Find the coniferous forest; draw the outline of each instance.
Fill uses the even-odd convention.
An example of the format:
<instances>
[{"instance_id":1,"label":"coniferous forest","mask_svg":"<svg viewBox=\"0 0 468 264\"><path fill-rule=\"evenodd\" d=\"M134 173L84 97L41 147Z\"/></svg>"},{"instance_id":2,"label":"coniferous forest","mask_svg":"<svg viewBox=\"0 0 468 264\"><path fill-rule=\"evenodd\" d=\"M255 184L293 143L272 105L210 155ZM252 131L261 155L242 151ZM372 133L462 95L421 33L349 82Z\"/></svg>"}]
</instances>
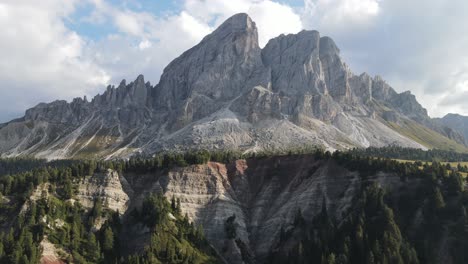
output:
<instances>
[{"instance_id":1,"label":"coniferous forest","mask_svg":"<svg viewBox=\"0 0 468 264\"><path fill-rule=\"evenodd\" d=\"M195 152L162 154L149 158L138 157L127 160L102 161L82 160L53 162L31 159L6 159L1 161L0 192L0 263L38 263L41 256L41 243L45 238L61 250L63 260L72 263L223 263L223 259L205 237L202 227L192 223L184 213L177 198L163 196L158 192L147 196L140 207L130 212L127 221L123 224L120 213L108 209L104 200L96 199L91 210L87 210L73 199L77 191L76 183L86 176L112 169L120 173L136 173L163 172L175 167L182 167L214 161L228 163L240 158L251 159L261 159L271 154L244 156L238 153L197 151ZM357 171L363 180L358 194L353 198L351 207L344 213L341 221L329 213L324 199L321 210L312 219L306 220L299 207L295 216L288 225L281 226L280 234L268 256L261 260L246 256L244 262L252 263L432 263L437 252L433 250L441 240L449 241L451 245L448 249L454 263L466 263L468 259L468 225L466 181L457 170L437 162L404 163L385 158L371 157L355 151L330 153L319 150L310 150L310 155L319 160L331 160L351 171ZM122 233L122 224L141 225L151 233L144 247L136 251L130 250ZM375 181L365 179L379 172L390 172L398 174L402 183L412 183L392 193L382 188ZM224 238L236 240L236 215L226 218ZM46 186L48 195L37 192L39 186ZM300 157L305 154L291 152L280 154ZM95 224L98 219L107 219L98 229ZM417 222L414 218L415 210L419 210Z\"/></svg>"}]
</instances>

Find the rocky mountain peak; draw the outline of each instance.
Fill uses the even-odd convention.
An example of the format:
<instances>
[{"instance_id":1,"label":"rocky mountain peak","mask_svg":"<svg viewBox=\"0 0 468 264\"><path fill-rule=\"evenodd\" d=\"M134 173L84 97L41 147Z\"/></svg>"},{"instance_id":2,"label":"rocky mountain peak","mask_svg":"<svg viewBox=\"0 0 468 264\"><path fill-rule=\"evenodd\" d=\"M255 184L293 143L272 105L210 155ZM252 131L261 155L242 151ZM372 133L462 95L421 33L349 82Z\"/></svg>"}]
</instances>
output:
<instances>
[{"instance_id":1,"label":"rocky mountain peak","mask_svg":"<svg viewBox=\"0 0 468 264\"><path fill-rule=\"evenodd\" d=\"M25 117L0 126L0 152L7 156L28 155L50 158L87 157L93 155L106 158L127 157L137 153L150 154L166 150L178 150L190 148L225 149L239 149L244 151L275 150L302 147L306 145L318 145L330 150L395 144L409 147L426 148L422 143L426 138L415 140L414 127L424 127L432 132L428 146L450 146L465 149L457 143L463 142L460 137L431 121L425 110L411 93L399 94L379 76L372 78L367 74L355 75L341 58L339 48L330 37L321 37L319 32L304 30L296 34L281 35L269 41L262 50L258 44L258 32L255 24L247 14L237 14L228 19L199 43L176 58L165 68L158 84L154 88L140 75L132 82L128 83L124 80L117 86L108 86L105 92L94 97L90 103L80 98L69 103L63 101L40 105L27 111Z\"/></svg>"},{"instance_id":2,"label":"rocky mountain peak","mask_svg":"<svg viewBox=\"0 0 468 264\"><path fill-rule=\"evenodd\" d=\"M319 89L314 89L317 85L320 69L318 53L320 34L316 31L302 31L296 34L281 35L269 41L262 51L262 59L264 64L271 69L271 78L272 88L275 92L280 91L286 94L292 94L303 93L307 91L314 93L324 93L324 87L322 84Z\"/></svg>"},{"instance_id":3,"label":"rocky mountain peak","mask_svg":"<svg viewBox=\"0 0 468 264\"><path fill-rule=\"evenodd\" d=\"M464 136L465 143L468 144L468 116L464 116L459 114L451 113L449 113L442 118L438 118L434 119L435 121L440 123L445 126L450 128L460 133Z\"/></svg>"},{"instance_id":4,"label":"rocky mountain peak","mask_svg":"<svg viewBox=\"0 0 468 264\"><path fill-rule=\"evenodd\" d=\"M239 13L234 15L229 18L218 27L213 33L214 34L218 34L222 32L229 34L230 32L237 31L248 31L254 33L258 32L255 23L246 13Z\"/></svg>"},{"instance_id":5,"label":"rocky mountain peak","mask_svg":"<svg viewBox=\"0 0 468 264\"><path fill-rule=\"evenodd\" d=\"M447 114L442 118L452 119L450 118L466 118L466 117L459 114L453 113L449 113Z\"/></svg>"},{"instance_id":6,"label":"rocky mountain peak","mask_svg":"<svg viewBox=\"0 0 468 264\"><path fill-rule=\"evenodd\" d=\"M169 64L164 70L156 90L155 103L156 108L161 111L171 111L172 119L178 119L171 123L177 128L217 110L227 101L231 100L243 93L247 89L261 83L268 83L263 74L264 69L260 55L261 50L258 45L258 33L254 22L245 14L237 14L230 18L205 38L197 45L184 53Z\"/></svg>"},{"instance_id":7,"label":"rocky mountain peak","mask_svg":"<svg viewBox=\"0 0 468 264\"><path fill-rule=\"evenodd\" d=\"M144 80L144 76L140 74L137 78L132 84L130 92L131 104L133 104L138 107L139 106L146 106L147 100L148 91L148 87L146 85Z\"/></svg>"},{"instance_id":8,"label":"rocky mountain peak","mask_svg":"<svg viewBox=\"0 0 468 264\"><path fill-rule=\"evenodd\" d=\"M139 76L138 74L137 80L136 78L135 83L138 83L145 84L144 77L144 75L140 74Z\"/></svg>"},{"instance_id":9,"label":"rocky mountain peak","mask_svg":"<svg viewBox=\"0 0 468 264\"><path fill-rule=\"evenodd\" d=\"M126 79L122 79L122 80L119 85L118 88L124 89L122 88L126 87Z\"/></svg>"},{"instance_id":10,"label":"rocky mountain peak","mask_svg":"<svg viewBox=\"0 0 468 264\"><path fill-rule=\"evenodd\" d=\"M105 106L112 108L119 108L123 107L132 106L137 108L146 107L148 104L148 95L150 92L151 86L145 83L143 75L139 75L135 81L128 84L125 79L122 80L117 88L109 85L106 90L102 95L96 95L92 101L93 105L98 108Z\"/></svg>"},{"instance_id":11,"label":"rocky mountain peak","mask_svg":"<svg viewBox=\"0 0 468 264\"><path fill-rule=\"evenodd\" d=\"M398 107L403 113L411 117L423 118L427 118L428 117L427 110L421 106L414 95L409 91L405 91L405 92L399 94L395 97L394 101L394 105Z\"/></svg>"},{"instance_id":12,"label":"rocky mountain peak","mask_svg":"<svg viewBox=\"0 0 468 264\"><path fill-rule=\"evenodd\" d=\"M339 55L340 51L331 37L325 36L320 38L320 53L322 56L325 55Z\"/></svg>"},{"instance_id":13,"label":"rocky mountain peak","mask_svg":"<svg viewBox=\"0 0 468 264\"><path fill-rule=\"evenodd\" d=\"M26 120L32 120L39 121L46 120L48 116L52 113L54 117L54 121L59 122L63 118L65 118L68 113L69 106L67 102L63 100L57 100L49 104L41 103L36 106L32 108L27 110L25 116Z\"/></svg>"}]
</instances>

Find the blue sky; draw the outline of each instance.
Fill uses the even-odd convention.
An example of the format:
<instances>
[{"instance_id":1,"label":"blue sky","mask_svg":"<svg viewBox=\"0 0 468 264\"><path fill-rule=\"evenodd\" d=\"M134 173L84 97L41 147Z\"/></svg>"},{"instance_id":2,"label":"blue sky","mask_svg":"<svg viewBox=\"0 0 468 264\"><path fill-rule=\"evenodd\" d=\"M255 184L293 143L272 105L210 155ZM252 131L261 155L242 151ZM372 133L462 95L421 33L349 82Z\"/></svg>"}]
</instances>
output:
<instances>
[{"instance_id":1,"label":"blue sky","mask_svg":"<svg viewBox=\"0 0 468 264\"><path fill-rule=\"evenodd\" d=\"M118 33L118 28L114 25L110 23L97 23L87 22L85 18L91 15L95 8L92 2L83 1L77 5L75 10L64 22L67 27L82 36L90 39L96 41L106 37L108 35ZM107 2L114 7L133 11L134 12L147 12L159 17L163 17L173 15L181 12L184 1L180 0L141 0L135 1L129 0L108 0ZM300 9L304 7L304 0L281 0L283 1L276 1L281 4L289 6L294 9Z\"/></svg>"},{"instance_id":2,"label":"blue sky","mask_svg":"<svg viewBox=\"0 0 468 264\"><path fill-rule=\"evenodd\" d=\"M118 32L118 28L110 23L93 23L82 19L90 16L95 9L95 7L92 2L83 1L83 2L77 4L76 9L68 18L64 20L66 26L77 33L82 36L96 41L105 37L109 34L113 34ZM124 1L120 0L109 0L108 3L114 7L129 10L136 12L147 12L157 16L166 16L180 12L181 1L173 0L165 0L161 1L155 0Z\"/></svg>"},{"instance_id":3,"label":"blue sky","mask_svg":"<svg viewBox=\"0 0 468 264\"><path fill-rule=\"evenodd\" d=\"M121 79L134 80L141 72L151 83L157 83L164 68L169 62L197 43L231 15L240 12L247 12L258 25L260 46L265 45L268 40L282 33L296 33L301 30L317 30L323 35L331 36L341 50L341 54L354 73L368 72L372 75L380 75L399 92L410 90L428 110L431 116L441 116L452 111L468 115L468 33L468 1L462 0L240 0L43 0L1 0L0 5L0 26L2 30L0 73L0 123L23 115L25 110L41 102L49 102L56 99L68 100L85 95L89 98L103 91L108 84L118 84Z\"/></svg>"}]
</instances>

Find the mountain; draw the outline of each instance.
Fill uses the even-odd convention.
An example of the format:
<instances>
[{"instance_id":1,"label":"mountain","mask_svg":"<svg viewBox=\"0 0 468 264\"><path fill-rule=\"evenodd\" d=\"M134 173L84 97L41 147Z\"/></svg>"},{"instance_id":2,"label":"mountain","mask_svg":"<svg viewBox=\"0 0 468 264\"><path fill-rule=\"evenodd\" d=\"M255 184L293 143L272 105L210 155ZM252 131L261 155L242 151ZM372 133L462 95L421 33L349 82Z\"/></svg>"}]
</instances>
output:
<instances>
[{"instance_id":1,"label":"mountain","mask_svg":"<svg viewBox=\"0 0 468 264\"><path fill-rule=\"evenodd\" d=\"M442 118L435 119L439 122L445 126L450 128L461 133L465 139L466 144L467 143L466 139L468 139L468 117L457 114L448 114Z\"/></svg>"},{"instance_id":2,"label":"mountain","mask_svg":"<svg viewBox=\"0 0 468 264\"><path fill-rule=\"evenodd\" d=\"M90 101L78 97L71 102L57 101L48 104L42 103L28 110L22 118L0 125L0 152L3 157L28 156L51 159L76 158L103 158L107 159L131 156L137 154L151 154L167 150L184 150L188 148L223 149L237 149L248 152L283 150L311 145L320 146L329 150L345 149L357 147L396 145L423 149L434 148L468 151L463 136L428 117L427 112L410 92L398 93L380 77L372 77L367 74L355 75L343 61L338 48L330 37L323 37L316 31L302 31L297 34L281 35L269 41L263 49L259 48L256 24L245 14L237 14L230 18L195 46L182 54L165 68L158 84L153 86L140 75L135 81L127 83L124 79L118 87L108 86L105 92L96 96Z\"/></svg>"}]
</instances>

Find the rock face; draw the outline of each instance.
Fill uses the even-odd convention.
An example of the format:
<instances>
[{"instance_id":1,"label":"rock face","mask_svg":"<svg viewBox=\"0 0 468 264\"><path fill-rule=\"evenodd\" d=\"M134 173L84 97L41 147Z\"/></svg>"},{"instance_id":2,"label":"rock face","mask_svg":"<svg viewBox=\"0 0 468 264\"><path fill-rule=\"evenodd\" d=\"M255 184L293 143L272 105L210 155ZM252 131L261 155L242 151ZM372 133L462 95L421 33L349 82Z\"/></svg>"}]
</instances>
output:
<instances>
[{"instance_id":1,"label":"rock face","mask_svg":"<svg viewBox=\"0 0 468 264\"><path fill-rule=\"evenodd\" d=\"M52 244L48 239L46 235L42 241L41 241L40 245L42 252L42 254L40 260L40 264L65 264L66 262L62 260L63 259L59 256L59 252L60 253L64 255L68 255L67 253L62 250L56 248L54 244Z\"/></svg>"},{"instance_id":2,"label":"rock face","mask_svg":"<svg viewBox=\"0 0 468 264\"><path fill-rule=\"evenodd\" d=\"M80 203L84 208L89 209L93 208L95 200L99 198L103 204L105 204L109 209L120 212L122 215L128 208L129 202L129 195L132 195L132 191L128 188L128 184L125 179L120 176L117 172L109 170L106 174L97 174L87 177L79 182L77 198Z\"/></svg>"},{"instance_id":3,"label":"rock face","mask_svg":"<svg viewBox=\"0 0 468 264\"><path fill-rule=\"evenodd\" d=\"M193 48L185 52L166 67L157 86L146 83L141 75L133 82L122 81L118 87L109 86L104 93L96 96L91 100L77 98L70 103L57 101L48 104L42 103L26 111L25 117L0 125L0 152L2 156L16 156L27 155L50 159L71 158L107 158L128 157L137 153L150 154L166 150L181 150L189 148L238 149L246 151L280 150L308 145L318 145L330 150L394 144L418 148L443 147L449 145L464 149L464 138L458 133L429 118L426 111L409 92L398 94L380 77L372 77L367 74L355 75L342 60L339 49L330 37L321 37L317 31L302 31L297 34L283 35L273 39L262 49L258 46L258 35L255 23L245 14L237 14L230 18ZM430 141L416 136L415 125L431 131Z\"/></svg>"},{"instance_id":4,"label":"rock face","mask_svg":"<svg viewBox=\"0 0 468 264\"><path fill-rule=\"evenodd\" d=\"M468 117L456 114L448 114L442 118L438 119L434 119L438 122L451 129L460 133L464 138L466 143L466 139L468 139Z\"/></svg>"},{"instance_id":5,"label":"rock face","mask_svg":"<svg viewBox=\"0 0 468 264\"><path fill-rule=\"evenodd\" d=\"M218 110L227 102L234 99L248 89L258 84L266 84L268 78L262 78L263 65L260 56L261 50L258 45L258 37L255 23L245 14L239 14L229 19L211 34L205 37L200 44L187 51L168 65L161 76L161 80L155 90L155 108L164 112L170 112L174 114L169 118L176 122L169 125L173 129L178 129L192 122L200 119Z\"/></svg>"},{"instance_id":6,"label":"rock face","mask_svg":"<svg viewBox=\"0 0 468 264\"><path fill-rule=\"evenodd\" d=\"M135 207L139 207L144 198L151 193L162 192L169 198L175 197L181 200L182 214L186 213L192 221L203 226L206 237L230 263L243 263L240 245L250 252L257 263L261 263L278 240L281 227L286 230L292 226L295 215L300 208L305 219L309 221L321 211L323 200L326 204L328 212L340 221L345 211L353 204L352 200L361 188L363 179L358 172L352 172L332 160L317 160L311 155L292 155L242 160L238 160L229 164L210 162L206 164L163 170L148 174L125 174L118 177L116 172L92 176L103 182L112 182L115 188L103 187L99 192L91 191L84 199L78 198L82 202L93 194L95 198L114 197L116 193L125 194L120 197L128 197L128 207L109 205L123 213L125 240L130 244L144 246L141 242L147 233L136 231L133 225L125 223L125 219ZM390 192L397 191L403 186L411 186L413 179L403 183L396 174L378 172L380 173L366 177L366 181L374 181ZM227 239L224 227L226 219L235 214L236 216L237 237L240 242ZM80 183L80 197L83 190L95 190L95 179ZM135 242L131 239L135 235Z\"/></svg>"}]
</instances>

